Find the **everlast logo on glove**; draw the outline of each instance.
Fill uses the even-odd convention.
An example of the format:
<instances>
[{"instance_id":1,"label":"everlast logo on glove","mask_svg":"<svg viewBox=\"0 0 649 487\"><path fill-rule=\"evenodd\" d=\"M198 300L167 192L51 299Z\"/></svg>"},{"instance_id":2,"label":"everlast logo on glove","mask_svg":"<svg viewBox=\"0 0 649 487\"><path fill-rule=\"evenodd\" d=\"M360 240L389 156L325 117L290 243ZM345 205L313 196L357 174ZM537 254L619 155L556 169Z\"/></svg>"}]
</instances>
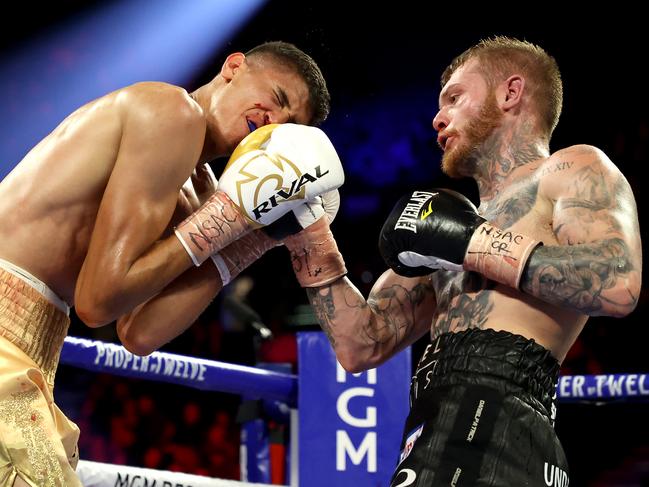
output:
<instances>
[{"instance_id":1,"label":"everlast logo on glove","mask_svg":"<svg viewBox=\"0 0 649 487\"><path fill-rule=\"evenodd\" d=\"M279 203L295 197L305 199L304 186L310 182L314 182L329 173L329 169L322 173L321 166L317 165L315 169L315 176L307 172L301 175L299 179L294 180L288 189L283 187L265 201L262 202L253 209L253 215L256 220L260 219L262 214L268 212L273 208L277 207Z\"/></svg>"},{"instance_id":2,"label":"everlast logo on glove","mask_svg":"<svg viewBox=\"0 0 649 487\"><path fill-rule=\"evenodd\" d=\"M412 232L417 233L417 219L419 218L419 214L426 202L432 197L436 196L438 193L419 191L414 191L407 205L406 205L394 227L395 231L399 229L412 231ZM432 208L429 208L426 215L422 216L422 219L432 213Z\"/></svg>"}]
</instances>

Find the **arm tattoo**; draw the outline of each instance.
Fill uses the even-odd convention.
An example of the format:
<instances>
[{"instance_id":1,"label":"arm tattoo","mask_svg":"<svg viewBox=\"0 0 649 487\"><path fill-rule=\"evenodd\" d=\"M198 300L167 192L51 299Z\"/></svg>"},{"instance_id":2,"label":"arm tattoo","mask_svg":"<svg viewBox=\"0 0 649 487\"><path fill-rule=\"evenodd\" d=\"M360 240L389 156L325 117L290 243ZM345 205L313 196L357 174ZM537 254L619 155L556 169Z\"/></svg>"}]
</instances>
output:
<instances>
[{"instance_id":1,"label":"arm tattoo","mask_svg":"<svg viewBox=\"0 0 649 487\"><path fill-rule=\"evenodd\" d=\"M594 165L589 165L578 171L572 178L572 182L570 186L569 192L573 197L564 199L563 202L566 208L577 207L597 211L614 207L616 204L615 197L610 190L615 190L623 180L619 176L616 182L613 183L613 187L600 168Z\"/></svg>"},{"instance_id":2,"label":"arm tattoo","mask_svg":"<svg viewBox=\"0 0 649 487\"><path fill-rule=\"evenodd\" d=\"M579 221L582 234L591 226L596 225L602 230L606 230L610 235L620 233L622 227L612 211L621 209L620 205L625 201L624 195L629 194L630 189L624 178L618 177L611 183L606 181L602 175L588 167L579 172L576 176L576 182L571 192L576 196L562 199L560 203L561 212L567 212L570 217L565 217L558 221L554 229L556 236L571 245L579 243L579 239L574 239L575 231L572 221ZM635 213L635 205L631 212Z\"/></svg>"},{"instance_id":3,"label":"arm tattoo","mask_svg":"<svg viewBox=\"0 0 649 487\"><path fill-rule=\"evenodd\" d=\"M336 342L334 335L335 328L352 327L358 330L358 334L367 345L377 345L393 341L398 344L412 329L416 321L416 309L426 298L433 289L429 281L415 285L412 289L396 284L372 293L366 302L355 289L348 287L342 290L342 298L335 302L333 289L331 285L318 288L307 288L306 291L320 325L327 335L335 350ZM359 320L359 316L363 316L361 322L353 322ZM364 313L369 307L370 313ZM339 324L336 320L342 320Z\"/></svg>"},{"instance_id":4,"label":"arm tattoo","mask_svg":"<svg viewBox=\"0 0 649 487\"><path fill-rule=\"evenodd\" d=\"M336 343L332 333L333 321L335 314L335 308L332 287L333 286L329 285L318 288L306 288L306 291L317 319L328 338L333 348L335 349Z\"/></svg>"},{"instance_id":5,"label":"arm tattoo","mask_svg":"<svg viewBox=\"0 0 649 487\"><path fill-rule=\"evenodd\" d=\"M433 289L429 281L417 284L410 289L398 284L387 287L371 293L367 303L376 319L371 319L362 329L362 333L367 343L380 344L393 340L396 346L412 331L416 323L416 309L425 299Z\"/></svg>"},{"instance_id":6,"label":"arm tattoo","mask_svg":"<svg viewBox=\"0 0 649 487\"><path fill-rule=\"evenodd\" d=\"M537 248L532 255L524 272L521 282L522 290L547 302L574 309L585 314L596 314L607 305L630 311L634 308L639 296L627 289L627 295L617 302L604 295L606 291L615 287L617 280L626 276L635 271L627 244L621 238L612 238L593 244L586 244L571 246L550 246Z\"/></svg>"}]
</instances>

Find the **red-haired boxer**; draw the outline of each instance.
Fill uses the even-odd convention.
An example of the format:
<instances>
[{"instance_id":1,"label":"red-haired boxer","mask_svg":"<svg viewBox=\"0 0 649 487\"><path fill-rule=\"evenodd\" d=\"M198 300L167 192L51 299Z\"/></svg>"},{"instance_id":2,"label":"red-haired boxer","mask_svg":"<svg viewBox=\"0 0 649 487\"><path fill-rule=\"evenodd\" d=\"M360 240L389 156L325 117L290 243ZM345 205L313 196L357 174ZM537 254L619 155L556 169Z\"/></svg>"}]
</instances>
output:
<instances>
[{"instance_id":1,"label":"red-haired boxer","mask_svg":"<svg viewBox=\"0 0 649 487\"><path fill-rule=\"evenodd\" d=\"M455 59L443 75L439 111L432 122L443 152L443 170L453 177L471 177L477 182L480 194L479 210L461 195L441 189L413 191L399 201L382 229L379 247L390 269L379 278L366 301L346 277L307 290L323 330L327 332L340 364L351 373L375 367L428 333L432 342L422 356L411 384L412 409L405 425L401 457L390 484L395 487L422 486L568 485L568 464L553 427L555 386L560 364L591 315L625 316L636 307L641 287L641 243L634 197L626 179L604 153L591 146L577 145L551 153L548 145L562 107L562 84L556 61L536 45L502 36L480 42ZM341 258L330 244L334 262Z\"/></svg>"}]
</instances>

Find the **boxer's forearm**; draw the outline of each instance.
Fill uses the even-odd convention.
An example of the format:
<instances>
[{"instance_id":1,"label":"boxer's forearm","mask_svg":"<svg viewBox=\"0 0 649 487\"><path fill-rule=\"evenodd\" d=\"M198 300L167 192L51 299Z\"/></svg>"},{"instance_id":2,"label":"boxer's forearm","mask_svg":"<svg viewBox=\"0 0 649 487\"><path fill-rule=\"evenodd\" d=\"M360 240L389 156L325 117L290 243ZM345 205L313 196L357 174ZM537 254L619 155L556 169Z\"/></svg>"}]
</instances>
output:
<instances>
[{"instance_id":1,"label":"boxer's forearm","mask_svg":"<svg viewBox=\"0 0 649 487\"><path fill-rule=\"evenodd\" d=\"M347 278L342 278L331 284L317 288L308 288L307 292L319 322L329 339L342 366L349 371L356 372L375 367L411 344L429 330L435 303L433 290L428 277L411 279L398 276L389 270L377 282L366 301L361 294Z\"/></svg>"},{"instance_id":2,"label":"boxer's forearm","mask_svg":"<svg viewBox=\"0 0 649 487\"><path fill-rule=\"evenodd\" d=\"M117 331L123 345L130 351L138 355L148 355L170 341L190 327L220 291L222 287L218 272L212 263L209 262L200 267L192 267L171 283L157 295L128 314L118 319L117 324Z\"/></svg>"},{"instance_id":3,"label":"boxer's forearm","mask_svg":"<svg viewBox=\"0 0 649 487\"><path fill-rule=\"evenodd\" d=\"M75 291L75 306L77 314L83 322L92 327L99 327L112 322L162 291L179 276L193 265L189 256L177 238L173 235L155 243L141 256L129 264L124 264L122 257L119 253L111 259L105 258L104 265L97 265L97 259L86 258L77 281ZM110 266L110 271L105 268Z\"/></svg>"},{"instance_id":4,"label":"boxer's forearm","mask_svg":"<svg viewBox=\"0 0 649 487\"><path fill-rule=\"evenodd\" d=\"M255 230L224 249L216 256L212 256L213 261L207 262L200 267L192 267L168 285L158 294L143 305L139 306L132 312L118 320L118 332L123 343L130 350L136 353L145 355L157 349L184 331L193 323L221 289L226 284L278 243L259 230Z\"/></svg>"}]
</instances>

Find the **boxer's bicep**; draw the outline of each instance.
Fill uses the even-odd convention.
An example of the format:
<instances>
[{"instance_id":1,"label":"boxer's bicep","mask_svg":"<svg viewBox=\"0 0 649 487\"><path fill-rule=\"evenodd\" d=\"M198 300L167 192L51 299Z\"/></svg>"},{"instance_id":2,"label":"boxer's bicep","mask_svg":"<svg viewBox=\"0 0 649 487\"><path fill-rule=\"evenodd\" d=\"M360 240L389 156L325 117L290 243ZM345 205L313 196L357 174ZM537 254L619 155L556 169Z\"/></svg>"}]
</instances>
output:
<instances>
[{"instance_id":1,"label":"boxer's bicep","mask_svg":"<svg viewBox=\"0 0 649 487\"><path fill-rule=\"evenodd\" d=\"M521 284L523 290L550 303L570 308L588 315L602 315L625 316L635 307L639 295L641 266L641 248L636 206L630 186L622 174L600 150L586 146L578 146L569 152L565 164L570 164L570 170L553 181L556 188L552 226L559 245L547 245L536 249L530 259Z\"/></svg>"}]
</instances>

